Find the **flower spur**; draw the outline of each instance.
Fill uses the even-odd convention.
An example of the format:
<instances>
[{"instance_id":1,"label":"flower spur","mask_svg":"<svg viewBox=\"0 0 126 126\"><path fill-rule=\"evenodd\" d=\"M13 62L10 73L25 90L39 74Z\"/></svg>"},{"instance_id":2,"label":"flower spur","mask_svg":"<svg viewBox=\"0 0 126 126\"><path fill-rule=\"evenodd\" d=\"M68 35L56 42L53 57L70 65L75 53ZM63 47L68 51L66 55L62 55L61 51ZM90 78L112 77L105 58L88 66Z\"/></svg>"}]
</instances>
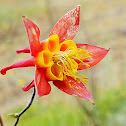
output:
<instances>
[{"instance_id":1,"label":"flower spur","mask_svg":"<svg viewBox=\"0 0 126 126\"><path fill-rule=\"evenodd\" d=\"M17 62L12 65L8 67L3 68L0 72L4 75L4 73L5 75L7 70L15 68L28 67L35 67L35 77L33 81L27 86L23 86L23 91L28 91L30 88L35 87L37 91L38 96L41 97L41 96L49 94L51 90L51 85L50 87L49 81L53 81L53 84L58 88L64 92L68 94L77 96L78 97L84 98L94 103L93 99L91 95L82 82L82 81L86 84L88 80L86 79L88 78L83 75L79 75L77 70L81 70L85 69L90 68L98 63L105 57L109 50L104 48L99 47L88 44L75 44L72 40L75 36L78 31L79 27L80 10L80 6L77 6L77 7L66 14L58 21L52 30L49 35L49 38L40 42L39 40L40 32L40 31L37 25L35 24L29 19L24 16L23 15L23 20L25 25L28 36L30 46L24 49L18 50L17 49L17 53L30 53L32 57L29 59Z\"/></svg>"}]
</instances>

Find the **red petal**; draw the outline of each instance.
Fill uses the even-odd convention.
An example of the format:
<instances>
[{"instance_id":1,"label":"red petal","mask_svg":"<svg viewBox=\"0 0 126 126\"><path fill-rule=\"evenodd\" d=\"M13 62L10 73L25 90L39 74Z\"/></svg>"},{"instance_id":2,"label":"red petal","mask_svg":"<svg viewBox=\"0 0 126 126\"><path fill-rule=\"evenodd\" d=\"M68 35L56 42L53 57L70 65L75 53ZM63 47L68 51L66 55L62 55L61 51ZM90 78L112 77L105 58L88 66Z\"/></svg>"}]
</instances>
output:
<instances>
[{"instance_id":1,"label":"red petal","mask_svg":"<svg viewBox=\"0 0 126 126\"><path fill-rule=\"evenodd\" d=\"M22 53L30 53L30 47L26 47L25 49L19 49L15 51L19 54Z\"/></svg>"},{"instance_id":2,"label":"red petal","mask_svg":"<svg viewBox=\"0 0 126 126\"><path fill-rule=\"evenodd\" d=\"M30 47L26 47L25 49L20 49L15 51L19 54L22 53L30 53ZM41 48L41 52L42 50L43 46L42 48L43 43L47 41L47 39L44 40L40 42Z\"/></svg>"},{"instance_id":3,"label":"red petal","mask_svg":"<svg viewBox=\"0 0 126 126\"><path fill-rule=\"evenodd\" d=\"M85 44L76 44L78 48L83 48L81 47L85 46L85 49L89 52L93 54L91 58L85 60L85 63L89 64L90 66L91 67L92 67L97 64L105 57L109 50L110 49L107 49L99 47L93 45ZM85 64L82 64L78 69L78 70L87 69L87 66L86 68Z\"/></svg>"},{"instance_id":4,"label":"red petal","mask_svg":"<svg viewBox=\"0 0 126 126\"><path fill-rule=\"evenodd\" d=\"M30 47L31 53L32 56L36 56L37 54L41 49L39 38L40 34L40 31L36 24L35 24L30 20L24 16L23 15L23 20L25 25L29 40Z\"/></svg>"},{"instance_id":5,"label":"red petal","mask_svg":"<svg viewBox=\"0 0 126 126\"><path fill-rule=\"evenodd\" d=\"M78 97L84 98L92 102L93 103L94 103L93 99L91 95L84 85L82 84L84 83L80 82L78 83L77 81L70 77L67 77L67 79L63 81L55 81L53 82L55 86L64 92L68 94L77 96Z\"/></svg>"},{"instance_id":6,"label":"red petal","mask_svg":"<svg viewBox=\"0 0 126 126\"><path fill-rule=\"evenodd\" d=\"M50 85L47 81L45 77L45 73L44 69L41 69L36 67L35 80L35 84L38 96L40 97L44 95L48 95L49 94L51 90L51 86Z\"/></svg>"},{"instance_id":7,"label":"red petal","mask_svg":"<svg viewBox=\"0 0 126 126\"><path fill-rule=\"evenodd\" d=\"M30 85L24 86L22 88L23 91L27 91L33 87L35 87L34 80L29 84Z\"/></svg>"},{"instance_id":8,"label":"red petal","mask_svg":"<svg viewBox=\"0 0 126 126\"><path fill-rule=\"evenodd\" d=\"M66 14L58 21L52 30L49 36L51 36L57 34L59 36L60 42L62 42L66 40L72 40L75 36L78 31L79 27L79 23L80 11L80 6L77 6L77 7Z\"/></svg>"},{"instance_id":9,"label":"red petal","mask_svg":"<svg viewBox=\"0 0 126 126\"><path fill-rule=\"evenodd\" d=\"M7 70L15 68L26 67L28 67L35 66L35 62L34 58L31 58L29 59L17 62L12 65L8 67L3 68L0 72L1 72L1 74L5 75Z\"/></svg>"}]
</instances>

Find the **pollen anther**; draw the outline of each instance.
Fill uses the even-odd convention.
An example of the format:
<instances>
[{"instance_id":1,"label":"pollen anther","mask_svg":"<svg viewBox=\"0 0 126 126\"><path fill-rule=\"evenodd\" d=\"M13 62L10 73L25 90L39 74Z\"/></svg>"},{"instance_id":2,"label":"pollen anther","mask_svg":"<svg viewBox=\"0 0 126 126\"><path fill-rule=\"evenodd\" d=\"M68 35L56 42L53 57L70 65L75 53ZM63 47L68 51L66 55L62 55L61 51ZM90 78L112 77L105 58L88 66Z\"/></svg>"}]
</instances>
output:
<instances>
[{"instance_id":1,"label":"pollen anther","mask_svg":"<svg viewBox=\"0 0 126 126\"><path fill-rule=\"evenodd\" d=\"M65 51L61 51L56 53L55 52L52 58L52 61L58 65L58 66L62 67L64 78L65 80L66 76L70 76L76 80L79 81L82 79L82 80L86 85L88 80L88 78L84 76L79 75L82 77L80 77L76 75L78 72L77 70L79 65L82 64L82 63L86 65L86 67L90 67L90 65L85 63L84 61L85 59L93 57L92 56L86 49L85 51L85 47L81 48L83 49L72 48L74 49L70 48L71 49L67 48ZM80 63L79 64L75 61L76 59L80 61Z\"/></svg>"}]
</instances>

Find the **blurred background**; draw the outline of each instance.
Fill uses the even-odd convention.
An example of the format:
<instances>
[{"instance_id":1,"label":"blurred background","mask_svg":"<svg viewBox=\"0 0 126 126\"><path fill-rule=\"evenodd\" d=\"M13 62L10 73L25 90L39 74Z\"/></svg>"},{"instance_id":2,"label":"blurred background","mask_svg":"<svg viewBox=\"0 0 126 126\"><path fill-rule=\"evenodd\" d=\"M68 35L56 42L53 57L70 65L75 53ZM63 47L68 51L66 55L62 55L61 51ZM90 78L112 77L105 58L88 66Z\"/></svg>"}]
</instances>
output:
<instances>
[{"instance_id":1,"label":"blurred background","mask_svg":"<svg viewBox=\"0 0 126 126\"><path fill-rule=\"evenodd\" d=\"M93 105L87 100L68 95L62 92L52 85L52 91L50 95L39 98L36 96L35 100L31 107L20 119L19 126L126 126L126 56L126 0L57 0L10 0L0 0L0 69L20 60L26 59L31 56L28 54L16 54L16 49L20 49L24 48L28 46L28 40L25 28L22 19L23 15L28 17L34 22L38 25L41 31L41 35L40 40L47 38L51 30L57 21L66 13L77 6L77 5L81 5L80 22L80 26L79 31L74 40L77 43L87 43L106 48L111 48L111 49L107 56L97 65L90 69L84 70L83 75L88 76L89 80L87 87L93 96L95 101L95 105ZM2 115L3 121L6 126L11 126L15 123L15 119L8 116L9 113L19 112L24 108L32 93L32 89L28 92L23 92L21 88L23 84L27 84L30 83L34 76L34 68L22 68L18 69L14 69L7 72L6 76L0 75L0 114Z\"/></svg>"}]
</instances>

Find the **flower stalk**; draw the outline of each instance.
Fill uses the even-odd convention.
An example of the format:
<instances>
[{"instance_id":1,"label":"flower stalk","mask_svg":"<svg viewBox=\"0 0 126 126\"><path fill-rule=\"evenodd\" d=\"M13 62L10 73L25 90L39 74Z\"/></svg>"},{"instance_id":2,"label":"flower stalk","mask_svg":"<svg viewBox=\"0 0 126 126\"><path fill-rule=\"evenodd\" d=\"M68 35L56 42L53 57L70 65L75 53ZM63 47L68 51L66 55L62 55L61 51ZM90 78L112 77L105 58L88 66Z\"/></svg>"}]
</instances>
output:
<instances>
[{"instance_id":1,"label":"flower stalk","mask_svg":"<svg viewBox=\"0 0 126 126\"><path fill-rule=\"evenodd\" d=\"M1 115L0 116L0 125L3 126L4 126L3 121Z\"/></svg>"},{"instance_id":2,"label":"flower stalk","mask_svg":"<svg viewBox=\"0 0 126 126\"><path fill-rule=\"evenodd\" d=\"M28 102L28 103L24 109L19 113L10 114L8 115L17 119L14 125L14 126L18 126L17 125L21 116L29 109L32 104L35 97L36 91L34 86L33 91L33 92L32 96ZM2 124L2 126L3 126L3 125Z\"/></svg>"}]
</instances>

